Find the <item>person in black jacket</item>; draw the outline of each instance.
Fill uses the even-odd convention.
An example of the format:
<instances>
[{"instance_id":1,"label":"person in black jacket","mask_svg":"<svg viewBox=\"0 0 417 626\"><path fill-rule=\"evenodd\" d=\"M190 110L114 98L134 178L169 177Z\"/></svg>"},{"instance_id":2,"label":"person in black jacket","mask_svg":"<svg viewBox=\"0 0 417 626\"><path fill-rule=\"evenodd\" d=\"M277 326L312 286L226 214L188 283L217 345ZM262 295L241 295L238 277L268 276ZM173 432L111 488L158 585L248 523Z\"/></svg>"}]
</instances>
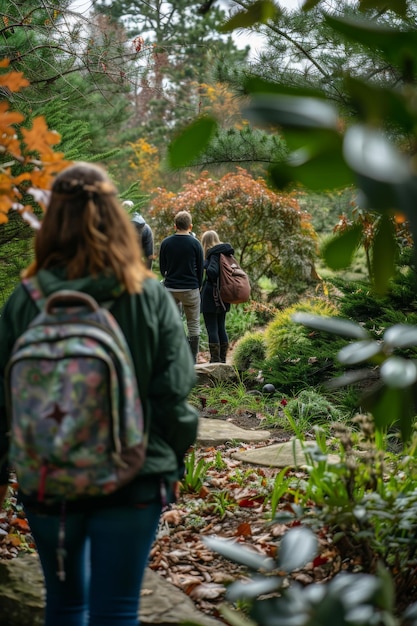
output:
<instances>
[{"instance_id":1,"label":"person in black jacket","mask_svg":"<svg viewBox=\"0 0 417 626\"><path fill-rule=\"evenodd\" d=\"M159 257L160 271L164 279L165 287L172 295L179 308L182 306L187 321L188 339L192 355L196 363L199 347L200 325L200 291L202 284L204 266L203 249L197 238L191 235L192 229L192 219L189 211L180 211L175 216L174 220L175 234L165 238L161 243Z\"/></svg>"},{"instance_id":2,"label":"person in black jacket","mask_svg":"<svg viewBox=\"0 0 417 626\"><path fill-rule=\"evenodd\" d=\"M202 244L205 260L205 278L202 289L201 296L201 312L203 316L208 335L210 355L210 362L226 362L226 357L229 345L228 336L226 330L226 314L230 309L230 304L222 302L219 296L218 289L219 267L219 259L220 253L227 255L234 255L234 250L230 243L222 243L216 231L211 230L205 232L202 237Z\"/></svg>"}]
</instances>

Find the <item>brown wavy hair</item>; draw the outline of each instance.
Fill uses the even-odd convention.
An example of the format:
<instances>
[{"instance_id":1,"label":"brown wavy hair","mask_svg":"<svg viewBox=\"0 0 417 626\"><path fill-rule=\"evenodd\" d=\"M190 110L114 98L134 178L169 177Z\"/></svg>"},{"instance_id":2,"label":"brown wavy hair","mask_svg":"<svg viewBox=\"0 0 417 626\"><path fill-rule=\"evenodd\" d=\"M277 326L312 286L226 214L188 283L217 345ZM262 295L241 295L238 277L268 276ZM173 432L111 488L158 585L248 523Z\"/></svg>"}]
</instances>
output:
<instances>
[{"instance_id":1,"label":"brown wavy hair","mask_svg":"<svg viewBox=\"0 0 417 626\"><path fill-rule=\"evenodd\" d=\"M104 273L113 273L130 294L140 292L144 278L152 275L144 265L135 229L126 212L117 199L117 191L104 169L94 164L80 162L72 165L59 173L53 184L49 203L35 241L35 260L24 272L24 276L32 276L42 269L50 269L56 267L66 267L68 279L74 279L89 275L95 276Z\"/></svg>"}]
</instances>

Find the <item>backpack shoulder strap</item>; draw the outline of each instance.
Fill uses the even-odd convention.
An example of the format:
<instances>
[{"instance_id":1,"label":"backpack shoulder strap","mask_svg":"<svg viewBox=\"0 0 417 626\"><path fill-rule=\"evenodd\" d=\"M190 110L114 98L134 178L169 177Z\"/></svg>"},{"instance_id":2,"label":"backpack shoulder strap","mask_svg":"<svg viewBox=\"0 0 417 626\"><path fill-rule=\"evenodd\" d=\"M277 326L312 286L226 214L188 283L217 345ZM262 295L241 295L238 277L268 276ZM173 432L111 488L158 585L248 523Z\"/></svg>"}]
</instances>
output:
<instances>
[{"instance_id":1,"label":"backpack shoulder strap","mask_svg":"<svg viewBox=\"0 0 417 626\"><path fill-rule=\"evenodd\" d=\"M39 310L43 310L46 300L45 296L42 291L39 281L36 275L29 278L23 278L22 283L31 298L37 306Z\"/></svg>"}]
</instances>

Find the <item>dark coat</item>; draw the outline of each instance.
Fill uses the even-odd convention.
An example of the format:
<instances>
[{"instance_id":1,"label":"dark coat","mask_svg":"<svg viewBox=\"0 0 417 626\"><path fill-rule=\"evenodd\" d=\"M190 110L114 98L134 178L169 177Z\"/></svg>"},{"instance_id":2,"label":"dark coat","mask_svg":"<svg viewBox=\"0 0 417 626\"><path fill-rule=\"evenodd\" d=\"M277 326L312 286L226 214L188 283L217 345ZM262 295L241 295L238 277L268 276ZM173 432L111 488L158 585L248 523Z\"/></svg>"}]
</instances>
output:
<instances>
[{"instance_id":1,"label":"dark coat","mask_svg":"<svg viewBox=\"0 0 417 626\"><path fill-rule=\"evenodd\" d=\"M217 286L218 282L220 262L220 253L227 255L234 255L234 250L230 243L220 243L208 250L205 262L205 277L201 294L201 313L214 313L220 308L226 311L230 311L230 304L226 303L222 304L218 297L218 290Z\"/></svg>"},{"instance_id":2,"label":"dark coat","mask_svg":"<svg viewBox=\"0 0 417 626\"><path fill-rule=\"evenodd\" d=\"M146 265L148 269L152 269L153 256L154 252L154 248L153 233L151 227L147 224L145 220L139 213L135 213L132 219L132 223L133 223L136 229L142 249Z\"/></svg>"}]
</instances>

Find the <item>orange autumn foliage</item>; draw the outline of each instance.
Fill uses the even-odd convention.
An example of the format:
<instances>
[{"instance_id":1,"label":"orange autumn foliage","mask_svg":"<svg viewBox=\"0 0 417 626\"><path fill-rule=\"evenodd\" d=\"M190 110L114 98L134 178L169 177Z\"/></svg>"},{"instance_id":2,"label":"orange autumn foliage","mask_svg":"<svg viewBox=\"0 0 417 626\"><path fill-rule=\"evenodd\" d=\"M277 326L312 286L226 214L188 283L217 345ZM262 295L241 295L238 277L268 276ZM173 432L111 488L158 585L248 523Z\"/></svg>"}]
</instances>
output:
<instances>
[{"instance_id":1,"label":"orange autumn foliage","mask_svg":"<svg viewBox=\"0 0 417 626\"><path fill-rule=\"evenodd\" d=\"M55 152L52 147L60 142L59 134L48 128L45 119L41 116L35 117L32 121L31 127L28 129L28 120L19 112L12 110L6 101L1 101L0 106L0 152L2 156L0 166L0 224L8 221L7 213L11 209L17 210L23 215L31 212L31 207L22 204L23 194L30 188L49 189L54 176L69 163L64 158L63 153ZM0 86L5 90L11 92L18 92L29 84L21 72L12 71L5 73L0 73ZM9 59L2 59L0 63L0 72L9 67Z\"/></svg>"}]
</instances>

